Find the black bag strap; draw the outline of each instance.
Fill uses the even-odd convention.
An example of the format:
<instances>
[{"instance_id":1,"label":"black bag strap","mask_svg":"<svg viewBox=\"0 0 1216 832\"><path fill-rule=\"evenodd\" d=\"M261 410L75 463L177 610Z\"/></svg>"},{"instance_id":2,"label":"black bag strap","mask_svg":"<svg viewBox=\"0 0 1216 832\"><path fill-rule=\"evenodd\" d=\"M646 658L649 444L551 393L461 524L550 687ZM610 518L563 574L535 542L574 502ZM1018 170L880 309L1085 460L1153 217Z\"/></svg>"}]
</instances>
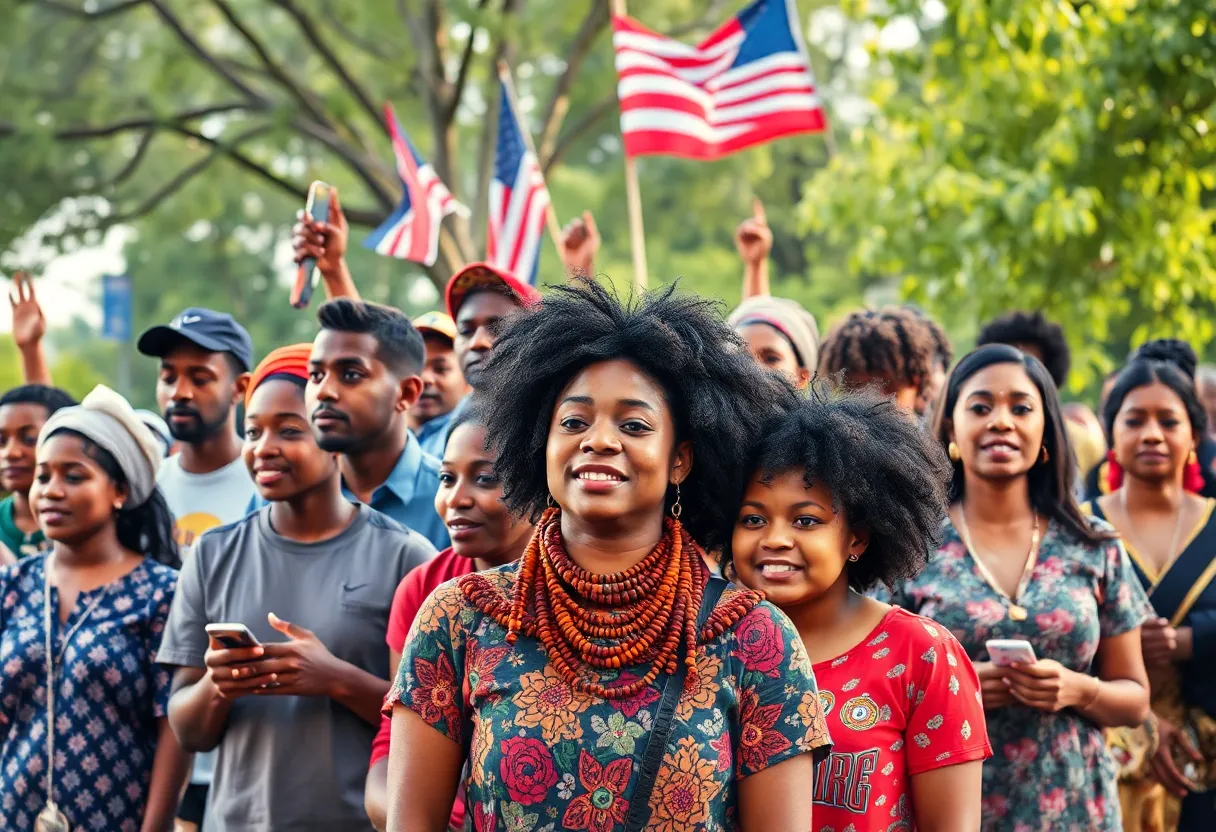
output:
<instances>
[{"instance_id":1,"label":"black bag strap","mask_svg":"<svg viewBox=\"0 0 1216 832\"><path fill-rule=\"evenodd\" d=\"M684 661L684 645L680 647L675 674L667 674L653 726L644 751L639 777L632 794L625 828L626 832L642 832L649 818L649 802L674 723L674 714L687 674L687 666ZM711 576L705 587L697 619L697 633L701 630L727 585L724 579Z\"/></svg>"}]
</instances>

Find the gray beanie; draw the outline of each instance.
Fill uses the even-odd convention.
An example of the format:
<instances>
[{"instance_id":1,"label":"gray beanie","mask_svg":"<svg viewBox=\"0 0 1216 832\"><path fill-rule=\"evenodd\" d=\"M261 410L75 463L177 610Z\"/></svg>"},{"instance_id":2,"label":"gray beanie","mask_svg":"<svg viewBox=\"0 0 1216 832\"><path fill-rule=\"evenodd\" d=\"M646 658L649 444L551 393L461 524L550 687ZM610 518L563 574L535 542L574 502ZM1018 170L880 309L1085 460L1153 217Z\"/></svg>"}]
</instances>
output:
<instances>
[{"instance_id":1,"label":"gray beanie","mask_svg":"<svg viewBox=\"0 0 1216 832\"><path fill-rule=\"evenodd\" d=\"M729 316L728 323L734 330L749 324L763 323L779 332L792 346L802 367L814 374L818 367L820 338L816 321L813 315L800 304L795 301L783 298L761 295L746 299Z\"/></svg>"},{"instance_id":2,"label":"gray beanie","mask_svg":"<svg viewBox=\"0 0 1216 832\"><path fill-rule=\"evenodd\" d=\"M53 433L60 430L71 430L83 435L113 456L128 482L131 493L126 508L135 508L146 502L156 488L156 476L162 456L155 439L124 397L104 385L98 385L79 405L60 409L52 415L44 425L39 435L37 446L39 452Z\"/></svg>"}]
</instances>

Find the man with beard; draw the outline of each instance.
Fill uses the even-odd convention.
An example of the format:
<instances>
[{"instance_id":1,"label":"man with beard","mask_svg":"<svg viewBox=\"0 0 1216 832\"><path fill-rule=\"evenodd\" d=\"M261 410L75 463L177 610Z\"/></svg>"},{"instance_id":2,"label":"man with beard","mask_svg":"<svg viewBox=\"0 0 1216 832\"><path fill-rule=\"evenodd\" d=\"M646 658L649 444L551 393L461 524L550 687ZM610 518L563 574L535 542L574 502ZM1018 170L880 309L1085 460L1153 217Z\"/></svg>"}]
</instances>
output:
<instances>
[{"instance_id":1,"label":"man with beard","mask_svg":"<svg viewBox=\"0 0 1216 832\"><path fill-rule=\"evenodd\" d=\"M229 315L203 308L187 308L166 326L154 326L142 334L137 345L142 354L161 359L156 399L180 452L163 461L156 480L175 518L175 533L185 559L196 539L208 530L242 519L256 491L241 454L242 444L236 428L236 404L243 400L253 361L253 346L248 332ZM206 797L214 772L215 754L196 755L191 779L179 811L179 820L201 827Z\"/></svg>"},{"instance_id":2,"label":"man with beard","mask_svg":"<svg viewBox=\"0 0 1216 832\"><path fill-rule=\"evenodd\" d=\"M438 458L442 456L452 412L470 390L454 353L455 325L449 316L441 312L428 312L414 319L413 324L423 337L426 351L425 362L421 374L423 389L418 401L409 409L410 426L425 451Z\"/></svg>"},{"instance_id":3,"label":"man with beard","mask_svg":"<svg viewBox=\"0 0 1216 832\"><path fill-rule=\"evenodd\" d=\"M449 546L448 531L434 509L434 498L438 488L439 460L425 452L409 428L408 411L418 400L424 386L420 376L426 355L423 338L403 313L390 307L340 297L324 304L317 313L321 329L315 339L310 357L306 404L319 446L325 450L341 454L339 459L345 495L385 514L430 540L438 551Z\"/></svg>"}]
</instances>

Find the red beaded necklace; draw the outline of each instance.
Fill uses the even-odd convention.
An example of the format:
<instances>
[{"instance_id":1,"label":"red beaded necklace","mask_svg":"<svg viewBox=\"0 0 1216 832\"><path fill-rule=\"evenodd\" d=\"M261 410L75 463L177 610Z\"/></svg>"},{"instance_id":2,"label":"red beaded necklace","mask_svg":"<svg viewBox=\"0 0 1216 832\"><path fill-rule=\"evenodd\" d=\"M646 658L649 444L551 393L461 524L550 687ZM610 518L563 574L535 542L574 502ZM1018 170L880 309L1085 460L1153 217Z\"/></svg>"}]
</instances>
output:
<instances>
[{"instance_id":1,"label":"red beaded necklace","mask_svg":"<svg viewBox=\"0 0 1216 832\"><path fill-rule=\"evenodd\" d=\"M521 559L511 598L483 576L474 573L459 579L465 599L507 629L507 643L514 645L521 633L540 641L552 665L573 688L607 700L629 699L654 682L661 673L674 673L681 642L685 645L685 663L694 670L696 641L716 638L754 607L762 597L750 592L738 593L723 601L700 633L696 633L696 620L708 574L701 550L676 518L666 518L663 537L644 559L625 571L604 575L590 573L573 563L561 540L559 508L547 510ZM639 665L649 666L640 678L624 684L605 684L598 673Z\"/></svg>"}]
</instances>

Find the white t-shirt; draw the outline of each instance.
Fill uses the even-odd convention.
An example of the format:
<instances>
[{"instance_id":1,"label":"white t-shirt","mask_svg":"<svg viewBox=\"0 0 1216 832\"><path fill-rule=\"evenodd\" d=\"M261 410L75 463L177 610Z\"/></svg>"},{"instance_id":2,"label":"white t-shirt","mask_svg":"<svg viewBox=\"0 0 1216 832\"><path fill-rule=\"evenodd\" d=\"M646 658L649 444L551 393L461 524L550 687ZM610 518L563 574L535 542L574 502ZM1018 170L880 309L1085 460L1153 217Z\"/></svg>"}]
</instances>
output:
<instances>
[{"instance_id":1,"label":"white t-shirt","mask_svg":"<svg viewBox=\"0 0 1216 832\"><path fill-rule=\"evenodd\" d=\"M198 537L208 530L236 522L246 516L248 507L255 492L255 487L244 461L240 456L226 466L206 474L193 474L182 469L179 456L175 455L164 460L158 472L157 482L175 519L175 537L181 550L181 556L185 561ZM215 752L195 755L191 783L206 785L211 784L215 763Z\"/></svg>"}]
</instances>

